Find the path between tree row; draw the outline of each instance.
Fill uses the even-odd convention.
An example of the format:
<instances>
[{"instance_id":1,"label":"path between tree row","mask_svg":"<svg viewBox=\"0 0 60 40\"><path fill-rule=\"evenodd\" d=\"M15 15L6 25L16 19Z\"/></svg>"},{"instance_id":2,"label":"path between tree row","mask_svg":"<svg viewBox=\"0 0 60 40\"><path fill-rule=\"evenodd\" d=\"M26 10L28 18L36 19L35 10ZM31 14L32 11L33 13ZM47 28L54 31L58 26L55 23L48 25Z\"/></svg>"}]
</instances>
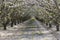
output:
<instances>
[{"instance_id":1,"label":"path between tree row","mask_svg":"<svg viewBox=\"0 0 60 40\"><path fill-rule=\"evenodd\" d=\"M40 21L35 20L31 23L28 23L32 21L30 20L28 20L26 21L25 22L20 24L14 25L14 27L12 27L8 26L7 29L8 30L3 31L5 30L0 30L0 40L57 40L53 34L51 34L51 30L47 30L44 26L45 25L41 25L43 24L39 22ZM33 25L33 29L32 27ZM31 27L31 25L32 25L32 26Z\"/></svg>"}]
</instances>

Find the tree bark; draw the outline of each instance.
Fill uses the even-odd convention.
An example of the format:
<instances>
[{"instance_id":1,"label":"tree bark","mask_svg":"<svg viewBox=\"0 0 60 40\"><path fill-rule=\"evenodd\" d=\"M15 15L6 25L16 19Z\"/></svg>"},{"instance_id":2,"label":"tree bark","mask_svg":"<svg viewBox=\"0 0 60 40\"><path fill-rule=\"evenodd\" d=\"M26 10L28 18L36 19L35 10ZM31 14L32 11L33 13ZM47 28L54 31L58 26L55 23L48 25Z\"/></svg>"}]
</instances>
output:
<instances>
[{"instance_id":1,"label":"tree bark","mask_svg":"<svg viewBox=\"0 0 60 40\"><path fill-rule=\"evenodd\" d=\"M4 26L4 30L6 30L7 29L5 24Z\"/></svg>"},{"instance_id":2,"label":"tree bark","mask_svg":"<svg viewBox=\"0 0 60 40\"><path fill-rule=\"evenodd\" d=\"M13 21L11 24L11 27L13 27Z\"/></svg>"},{"instance_id":3,"label":"tree bark","mask_svg":"<svg viewBox=\"0 0 60 40\"><path fill-rule=\"evenodd\" d=\"M17 23L19 24L20 23L18 19Z\"/></svg>"},{"instance_id":4,"label":"tree bark","mask_svg":"<svg viewBox=\"0 0 60 40\"><path fill-rule=\"evenodd\" d=\"M48 23L46 23L46 26L48 26Z\"/></svg>"},{"instance_id":5,"label":"tree bark","mask_svg":"<svg viewBox=\"0 0 60 40\"><path fill-rule=\"evenodd\" d=\"M13 21L11 21L11 27L13 27Z\"/></svg>"},{"instance_id":6,"label":"tree bark","mask_svg":"<svg viewBox=\"0 0 60 40\"><path fill-rule=\"evenodd\" d=\"M56 27L56 31L59 31L59 24L57 24Z\"/></svg>"},{"instance_id":7,"label":"tree bark","mask_svg":"<svg viewBox=\"0 0 60 40\"><path fill-rule=\"evenodd\" d=\"M3 22L4 30L8 29L5 27L8 26L4 23Z\"/></svg>"},{"instance_id":8,"label":"tree bark","mask_svg":"<svg viewBox=\"0 0 60 40\"><path fill-rule=\"evenodd\" d=\"M52 26L49 22L49 28L53 27Z\"/></svg>"},{"instance_id":9,"label":"tree bark","mask_svg":"<svg viewBox=\"0 0 60 40\"><path fill-rule=\"evenodd\" d=\"M16 19L14 22L14 25L16 25Z\"/></svg>"}]
</instances>

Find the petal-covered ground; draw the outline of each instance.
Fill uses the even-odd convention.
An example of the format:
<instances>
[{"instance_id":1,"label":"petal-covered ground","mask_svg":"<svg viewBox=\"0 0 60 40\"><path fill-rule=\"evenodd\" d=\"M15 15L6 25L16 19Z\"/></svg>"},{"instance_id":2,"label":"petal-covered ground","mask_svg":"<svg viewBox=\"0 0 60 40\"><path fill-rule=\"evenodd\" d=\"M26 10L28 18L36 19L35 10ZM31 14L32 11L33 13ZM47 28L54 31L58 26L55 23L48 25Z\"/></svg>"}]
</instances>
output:
<instances>
[{"instance_id":1,"label":"petal-covered ground","mask_svg":"<svg viewBox=\"0 0 60 40\"><path fill-rule=\"evenodd\" d=\"M0 32L0 40L57 40L57 36L56 38L55 35L56 34L58 36L56 32L55 34L54 34L51 29L47 30L44 26L46 25L44 25L38 21L36 19L32 21L30 18L30 20L24 21L26 22L19 24L13 26L15 27L12 27L8 26L6 31L5 29L5 31L1 29ZM28 23L30 22L33 21L31 22L33 23ZM34 26L31 26L32 25ZM58 32L58 34L59 34L59 33Z\"/></svg>"}]
</instances>

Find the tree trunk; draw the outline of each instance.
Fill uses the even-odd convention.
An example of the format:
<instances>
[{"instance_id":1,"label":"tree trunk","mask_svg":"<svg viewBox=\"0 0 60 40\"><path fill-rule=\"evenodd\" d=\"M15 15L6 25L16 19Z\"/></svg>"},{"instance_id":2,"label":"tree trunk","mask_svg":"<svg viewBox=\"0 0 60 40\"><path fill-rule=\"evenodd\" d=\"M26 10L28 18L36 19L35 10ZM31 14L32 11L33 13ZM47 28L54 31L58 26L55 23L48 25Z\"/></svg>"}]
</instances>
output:
<instances>
[{"instance_id":1,"label":"tree trunk","mask_svg":"<svg viewBox=\"0 0 60 40\"><path fill-rule=\"evenodd\" d=\"M16 25L16 19L14 22L14 25Z\"/></svg>"},{"instance_id":2,"label":"tree trunk","mask_svg":"<svg viewBox=\"0 0 60 40\"><path fill-rule=\"evenodd\" d=\"M57 24L56 27L56 31L59 31L59 24Z\"/></svg>"},{"instance_id":3,"label":"tree trunk","mask_svg":"<svg viewBox=\"0 0 60 40\"><path fill-rule=\"evenodd\" d=\"M49 22L49 28L53 27L52 26Z\"/></svg>"},{"instance_id":4,"label":"tree trunk","mask_svg":"<svg viewBox=\"0 0 60 40\"><path fill-rule=\"evenodd\" d=\"M2 25L4 26L4 30L8 29L6 28L6 24Z\"/></svg>"},{"instance_id":5,"label":"tree trunk","mask_svg":"<svg viewBox=\"0 0 60 40\"><path fill-rule=\"evenodd\" d=\"M13 21L11 21L11 27L13 27Z\"/></svg>"},{"instance_id":6,"label":"tree trunk","mask_svg":"<svg viewBox=\"0 0 60 40\"><path fill-rule=\"evenodd\" d=\"M17 23L19 24L20 23L18 19Z\"/></svg>"},{"instance_id":7,"label":"tree trunk","mask_svg":"<svg viewBox=\"0 0 60 40\"><path fill-rule=\"evenodd\" d=\"M48 23L46 23L46 26L48 26Z\"/></svg>"}]
</instances>

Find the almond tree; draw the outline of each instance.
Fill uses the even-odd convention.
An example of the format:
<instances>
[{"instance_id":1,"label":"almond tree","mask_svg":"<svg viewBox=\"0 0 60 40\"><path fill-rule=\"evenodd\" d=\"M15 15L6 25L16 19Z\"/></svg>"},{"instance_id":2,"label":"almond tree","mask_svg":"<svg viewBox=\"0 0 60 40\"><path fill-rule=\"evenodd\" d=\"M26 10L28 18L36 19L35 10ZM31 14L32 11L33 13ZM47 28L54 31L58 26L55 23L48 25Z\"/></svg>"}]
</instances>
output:
<instances>
[{"instance_id":1,"label":"almond tree","mask_svg":"<svg viewBox=\"0 0 60 40\"><path fill-rule=\"evenodd\" d=\"M9 22L8 14L9 10L8 11L8 6L5 6L7 5L3 2L5 1L3 0L1 6L1 14L0 19L1 17L1 22L4 28L5 31L6 29L6 27Z\"/></svg>"}]
</instances>

